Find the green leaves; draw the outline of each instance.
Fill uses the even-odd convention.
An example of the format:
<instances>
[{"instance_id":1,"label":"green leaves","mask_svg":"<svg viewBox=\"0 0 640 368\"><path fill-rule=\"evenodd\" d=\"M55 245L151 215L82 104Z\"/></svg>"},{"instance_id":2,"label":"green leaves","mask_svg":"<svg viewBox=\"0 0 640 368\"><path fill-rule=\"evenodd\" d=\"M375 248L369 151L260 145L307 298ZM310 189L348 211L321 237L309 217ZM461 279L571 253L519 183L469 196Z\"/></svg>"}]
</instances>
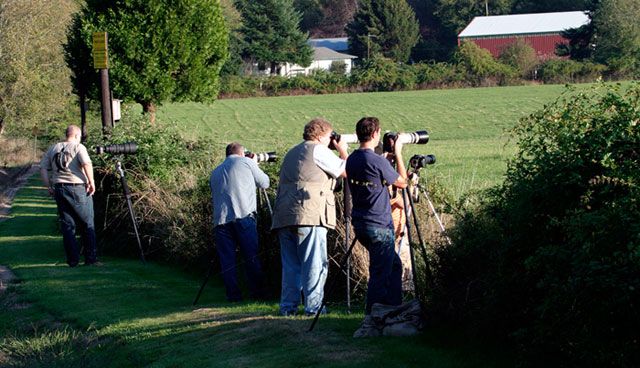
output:
<instances>
[{"instance_id":1,"label":"green leaves","mask_svg":"<svg viewBox=\"0 0 640 368\"><path fill-rule=\"evenodd\" d=\"M367 58L379 54L397 61L404 62L408 61L412 49L419 40L419 26L414 13L412 9L405 0L361 0L353 20L347 25L346 30L349 40L349 47L351 53L362 58Z\"/></svg>"},{"instance_id":2,"label":"green leaves","mask_svg":"<svg viewBox=\"0 0 640 368\"><path fill-rule=\"evenodd\" d=\"M76 80L81 76L95 75L92 65L85 52L82 56L73 49L91 50L91 33L98 31L107 31L109 40L110 81L114 96L139 103L148 102L158 104L167 101L213 101L217 95L219 87L218 77L222 66L228 57L228 35L219 2L214 0L184 0L173 2L162 0L121 0L111 2L89 1L75 20L68 39L68 63L75 70ZM90 84L94 85L98 82L92 77Z\"/></svg>"}]
</instances>

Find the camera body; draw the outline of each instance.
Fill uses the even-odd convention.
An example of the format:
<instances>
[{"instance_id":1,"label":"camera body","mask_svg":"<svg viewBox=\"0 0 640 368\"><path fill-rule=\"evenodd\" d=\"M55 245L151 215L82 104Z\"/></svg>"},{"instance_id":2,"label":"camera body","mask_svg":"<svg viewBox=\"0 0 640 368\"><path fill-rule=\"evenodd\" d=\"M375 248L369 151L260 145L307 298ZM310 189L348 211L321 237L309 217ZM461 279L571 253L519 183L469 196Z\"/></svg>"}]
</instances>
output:
<instances>
[{"instance_id":1,"label":"camera body","mask_svg":"<svg viewBox=\"0 0 640 368\"><path fill-rule=\"evenodd\" d=\"M409 161L409 164L414 170L418 170L428 165L434 164L436 162L436 158L435 155L431 154L425 155L421 155L417 154L417 155L412 156Z\"/></svg>"},{"instance_id":2,"label":"camera body","mask_svg":"<svg viewBox=\"0 0 640 368\"><path fill-rule=\"evenodd\" d=\"M429 134L427 130L423 130L410 133L406 133L386 132L382 139L383 152L392 153L394 152L395 142L399 141L404 144L424 144L428 143L429 139Z\"/></svg>"},{"instance_id":3,"label":"camera body","mask_svg":"<svg viewBox=\"0 0 640 368\"><path fill-rule=\"evenodd\" d=\"M128 142L120 144L113 144L101 146L96 146L96 153L99 155L106 153L113 154L135 154L138 148L137 143L133 142Z\"/></svg>"},{"instance_id":4,"label":"camera body","mask_svg":"<svg viewBox=\"0 0 640 368\"><path fill-rule=\"evenodd\" d=\"M275 162L278 158L278 157L275 151L271 151L273 152L263 152L259 153L245 152L245 157L254 159L253 158L255 157L258 163L265 162Z\"/></svg>"}]
</instances>

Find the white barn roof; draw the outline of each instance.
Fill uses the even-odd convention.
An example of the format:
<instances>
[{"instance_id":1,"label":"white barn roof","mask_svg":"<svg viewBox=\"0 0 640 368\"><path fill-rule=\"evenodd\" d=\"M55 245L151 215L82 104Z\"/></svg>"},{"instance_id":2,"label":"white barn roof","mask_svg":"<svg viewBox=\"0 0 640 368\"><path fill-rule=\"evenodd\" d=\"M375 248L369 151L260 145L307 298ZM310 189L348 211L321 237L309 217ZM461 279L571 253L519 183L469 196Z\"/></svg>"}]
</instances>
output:
<instances>
[{"instance_id":1,"label":"white barn roof","mask_svg":"<svg viewBox=\"0 0 640 368\"><path fill-rule=\"evenodd\" d=\"M458 36L459 38L470 37L524 34L556 33L573 28L577 28L590 22L589 18L585 12L581 11L573 11L571 12L562 12L530 14L503 15L495 16L483 16L475 17Z\"/></svg>"}]
</instances>

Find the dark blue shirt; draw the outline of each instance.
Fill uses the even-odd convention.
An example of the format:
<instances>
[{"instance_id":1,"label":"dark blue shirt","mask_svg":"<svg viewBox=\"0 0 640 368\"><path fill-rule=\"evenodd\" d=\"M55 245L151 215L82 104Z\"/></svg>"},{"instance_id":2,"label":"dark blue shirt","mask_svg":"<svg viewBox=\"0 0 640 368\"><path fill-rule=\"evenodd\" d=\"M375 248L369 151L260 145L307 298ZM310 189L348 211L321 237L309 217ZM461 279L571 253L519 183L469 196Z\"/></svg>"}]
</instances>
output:
<instances>
[{"instance_id":1,"label":"dark blue shirt","mask_svg":"<svg viewBox=\"0 0 640 368\"><path fill-rule=\"evenodd\" d=\"M370 149L357 149L347 159L346 169L349 186L351 190L353 207L352 214L353 223L356 227L364 225L378 227L387 227L394 228L391 214L390 197L388 187L398 179L399 175L393 168L387 159L375 153Z\"/></svg>"}]
</instances>

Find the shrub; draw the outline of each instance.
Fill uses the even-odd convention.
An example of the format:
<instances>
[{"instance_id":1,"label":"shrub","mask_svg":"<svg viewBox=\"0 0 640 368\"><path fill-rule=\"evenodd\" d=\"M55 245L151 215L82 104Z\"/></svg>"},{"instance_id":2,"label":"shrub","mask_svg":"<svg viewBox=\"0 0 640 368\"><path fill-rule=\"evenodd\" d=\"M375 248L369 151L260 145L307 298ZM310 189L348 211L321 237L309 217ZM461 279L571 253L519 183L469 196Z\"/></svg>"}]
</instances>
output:
<instances>
[{"instance_id":1,"label":"shrub","mask_svg":"<svg viewBox=\"0 0 640 368\"><path fill-rule=\"evenodd\" d=\"M571 60L555 59L547 61L540 66L540 78L546 83L567 83L592 82L598 79L606 69L606 66L590 62L579 62Z\"/></svg>"},{"instance_id":2,"label":"shrub","mask_svg":"<svg viewBox=\"0 0 640 368\"><path fill-rule=\"evenodd\" d=\"M464 84L464 77L454 65L443 63L420 63L414 65L416 77L416 84L421 88L451 86L458 84Z\"/></svg>"},{"instance_id":3,"label":"shrub","mask_svg":"<svg viewBox=\"0 0 640 368\"><path fill-rule=\"evenodd\" d=\"M518 39L517 41L508 45L501 51L499 60L504 64L508 65L515 69L521 78L530 79L533 77L533 72L539 63L535 50L522 39Z\"/></svg>"},{"instance_id":4,"label":"shrub","mask_svg":"<svg viewBox=\"0 0 640 368\"><path fill-rule=\"evenodd\" d=\"M640 128L640 85L635 84L624 93L619 87L601 84L588 91L579 93L569 92L552 104L522 120L514 129L518 142L518 154L509 164L505 182L500 186L469 198L459 215L453 232L454 246L439 248L433 264L435 285L431 302L432 315L495 336L508 336L518 343L528 361L539 364L552 361L554 366L637 366L640 362L637 335L640 276Z\"/></svg>"},{"instance_id":5,"label":"shrub","mask_svg":"<svg viewBox=\"0 0 640 368\"><path fill-rule=\"evenodd\" d=\"M478 46L472 42L463 42L454 57L456 64L465 74L465 79L474 86L479 86L495 84L505 84L515 77L516 73L514 69L495 60L489 51Z\"/></svg>"},{"instance_id":6,"label":"shrub","mask_svg":"<svg viewBox=\"0 0 640 368\"><path fill-rule=\"evenodd\" d=\"M389 91L409 89L414 88L416 77L412 66L397 63L389 59L380 56L376 56L367 60L352 71L351 84L360 88L366 91Z\"/></svg>"}]
</instances>

